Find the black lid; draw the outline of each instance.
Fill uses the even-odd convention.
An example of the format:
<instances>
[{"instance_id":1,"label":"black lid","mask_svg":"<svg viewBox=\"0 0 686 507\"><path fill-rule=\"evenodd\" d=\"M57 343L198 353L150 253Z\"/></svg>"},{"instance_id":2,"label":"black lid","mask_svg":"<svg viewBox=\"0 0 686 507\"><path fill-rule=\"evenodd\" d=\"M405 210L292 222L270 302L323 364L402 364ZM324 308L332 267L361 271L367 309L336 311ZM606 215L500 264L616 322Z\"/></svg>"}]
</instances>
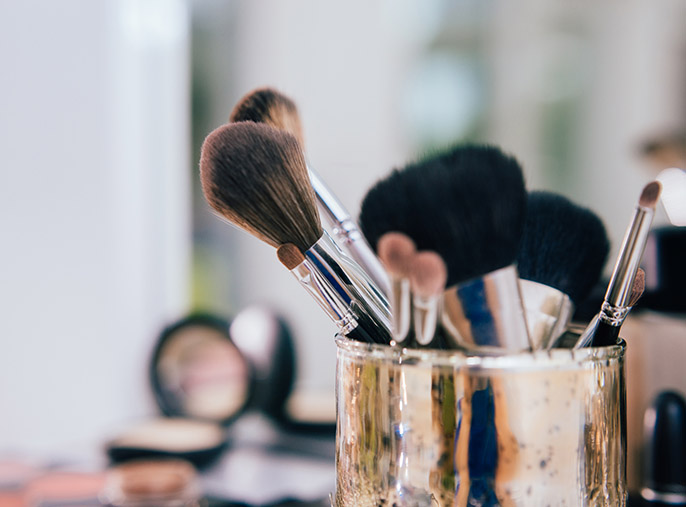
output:
<instances>
[{"instance_id":1,"label":"black lid","mask_svg":"<svg viewBox=\"0 0 686 507\"><path fill-rule=\"evenodd\" d=\"M674 498L683 497L683 503L686 504L686 401L681 394L673 391L663 391L657 395L652 405L646 412L644 418L644 442L645 442L643 487L651 493L668 494Z\"/></svg>"}]
</instances>

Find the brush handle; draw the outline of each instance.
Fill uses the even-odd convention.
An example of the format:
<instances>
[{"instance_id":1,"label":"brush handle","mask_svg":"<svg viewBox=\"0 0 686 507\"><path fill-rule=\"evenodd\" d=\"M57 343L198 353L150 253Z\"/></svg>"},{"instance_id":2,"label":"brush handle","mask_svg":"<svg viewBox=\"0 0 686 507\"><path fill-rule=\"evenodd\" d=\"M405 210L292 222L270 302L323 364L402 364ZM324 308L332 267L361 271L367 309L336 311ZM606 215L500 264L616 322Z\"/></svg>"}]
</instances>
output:
<instances>
[{"instance_id":1,"label":"brush handle","mask_svg":"<svg viewBox=\"0 0 686 507\"><path fill-rule=\"evenodd\" d=\"M570 321L574 311L574 306L568 295L559 290L544 284L529 280L520 280L520 285L523 303L526 311L526 318L532 345L535 350L549 349L565 331Z\"/></svg>"},{"instance_id":2,"label":"brush handle","mask_svg":"<svg viewBox=\"0 0 686 507\"><path fill-rule=\"evenodd\" d=\"M647 241L654 214L654 208L637 206L629 226L626 231L604 300L609 304L615 307L627 307L630 301L633 285Z\"/></svg>"},{"instance_id":3,"label":"brush handle","mask_svg":"<svg viewBox=\"0 0 686 507\"><path fill-rule=\"evenodd\" d=\"M304 254L306 260L328 284L329 288L335 293L338 303L342 303L352 312L357 323L362 326L373 342L388 344L391 340L391 333L390 314L387 302L375 289L362 270L350 259L345 255L329 235L325 231L321 238L309 249Z\"/></svg>"},{"instance_id":4,"label":"brush handle","mask_svg":"<svg viewBox=\"0 0 686 507\"><path fill-rule=\"evenodd\" d=\"M441 319L444 329L450 336L455 347L491 349L495 352L532 350L519 284L519 278L515 266L508 266L487 274L479 278L461 283L446 290L443 296L443 310Z\"/></svg>"},{"instance_id":5,"label":"brush handle","mask_svg":"<svg viewBox=\"0 0 686 507\"><path fill-rule=\"evenodd\" d=\"M314 170L308 167L308 171L311 184L316 194L321 209L332 229L331 232L333 236L350 254L353 258L366 272L383 294L389 294L391 289L388 275L370 246L347 210Z\"/></svg>"},{"instance_id":6,"label":"brush handle","mask_svg":"<svg viewBox=\"0 0 686 507\"><path fill-rule=\"evenodd\" d=\"M369 313L370 317L379 323L390 332L392 328L390 307L387 299L374 282L362 268L341 249L325 230L320 238L304 255L314 257L327 262L329 271L336 273L340 280L347 288L357 302Z\"/></svg>"},{"instance_id":7,"label":"brush handle","mask_svg":"<svg viewBox=\"0 0 686 507\"><path fill-rule=\"evenodd\" d=\"M415 340L420 347L425 346L429 346L433 341L436 334L440 312L440 296L427 298L414 295L412 307L414 324Z\"/></svg>"},{"instance_id":8,"label":"brush handle","mask_svg":"<svg viewBox=\"0 0 686 507\"><path fill-rule=\"evenodd\" d=\"M632 307L617 307L612 305L605 300L601 307L601 312L594 317L577 341L574 348L595 347L599 347L616 345L619 335L621 327Z\"/></svg>"},{"instance_id":9,"label":"brush handle","mask_svg":"<svg viewBox=\"0 0 686 507\"><path fill-rule=\"evenodd\" d=\"M402 277L391 277L391 289L389 293L389 302L392 324L393 339L397 345L403 344L408 341L408 337L411 333L412 305L412 299L409 279Z\"/></svg>"}]
</instances>

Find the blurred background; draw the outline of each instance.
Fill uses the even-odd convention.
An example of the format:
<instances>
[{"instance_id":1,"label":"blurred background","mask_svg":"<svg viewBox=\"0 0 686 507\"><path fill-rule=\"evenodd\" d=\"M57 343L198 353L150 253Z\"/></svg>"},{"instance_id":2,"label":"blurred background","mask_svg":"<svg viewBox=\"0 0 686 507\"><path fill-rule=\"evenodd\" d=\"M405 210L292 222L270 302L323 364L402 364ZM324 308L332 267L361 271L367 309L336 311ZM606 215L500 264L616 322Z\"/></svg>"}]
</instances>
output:
<instances>
[{"instance_id":1,"label":"blurred background","mask_svg":"<svg viewBox=\"0 0 686 507\"><path fill-rule=\"evenodd\" d=\"M292 331L296 356L295 391L332 400L335 362L334 326L276 260L273 249L217 220L210 212L199 189L198 158L203 137L224 122L240 97L257 86L274 86L299 104L309 161L355 216L365 191L380 177L429 150L461 140L493 142L520 159L529 188L554 190L596 211L608 227L615 255L641 188L666 165L645 152L646 142L685 131L686 123L686 3L682 0L633 0L597 2L462 0L319 2L315 0L101 0L27 1L0 3L0 224L3 237L0 270L0 452L47 457L99 452L104 441L126 424L159 412L148 381L148 363L161 328L193 311L214 312L230 320L246 307L263 304L284 317ZM682 319L659 322L674 337L686 334ZM639 385L675 383L670 377L652 381L646 366ZM638 321L626 331L639 333L646 326ZM647 400L658 387L642 392Z\"/></svg>"}]
</instances>

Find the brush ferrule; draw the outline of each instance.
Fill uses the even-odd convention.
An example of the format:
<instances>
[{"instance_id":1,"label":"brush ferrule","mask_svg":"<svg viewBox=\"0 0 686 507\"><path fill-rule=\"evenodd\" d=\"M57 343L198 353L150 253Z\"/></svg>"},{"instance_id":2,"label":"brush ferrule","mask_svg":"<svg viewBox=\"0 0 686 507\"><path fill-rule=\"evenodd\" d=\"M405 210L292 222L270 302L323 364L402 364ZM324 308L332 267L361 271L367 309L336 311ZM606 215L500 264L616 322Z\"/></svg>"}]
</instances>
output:
<instances>
[{"instance_id":1,"label":"brush ferrule","mask_svg":"<svg viewBox=\"0 0 686 507\"><path fill-rule=\"evenodd\" d=\"M534 350L550 348L557 338L563 334L573 314L574 306L568 295L559 290L544 284L528 280L519 280L529 333Z\"/></svg>"},{"instance_id":2,"label":"brush ferrule","mask_svg":"<svg viewBox=\"0 0 686 507\"><path fill-rule=\"evenodd\" d=\"M320 264L307 256L304 261L290 271L300 283L339 328L342 334L347 335L357 326L357 317L350 308L350 296L342 285L336 282L335 278L330 277L320 269Z\"/></svg>"},{"instance_id":3,"label":"brush ferrule","mask_svg":"<svg viewBox=\"0 0 686 507\"><path fill-rule=\"evenodd\" d=\"M479 278L466 281L444 291L444 301L441 321L455 345L473 349L485 347L498 352L532 350L532 345L530 340L521 296L517 271L513 265L489 273Z\"/></svg>"},{"instance_id":4,"label":"brush ferrule","mask_svg":"<svg viewBox=\"0 0 686 507\"><path fill-rule=\"evenodd\" d=\"M342 204L328 187L321 179L317 173L308 166L308 172L310 181L320 203L324 205L323 210L328 220L334 225L339 225L351 220L350 215Z\"/></svg>"},{"instance_id":5,"label":"brush ferrule","mask_svg":"<svg viewBox=\"0 0 686 507\"><path fill-rule=\"evenodd\" d=\"M385 297L359 266L343 252L328 234L324 232L321 238L308 250L304 254L321 272L346 302L357 307L390 336L391 332L391 322L389 306Z\"/></svg>"},{"instance_id":6,"label":"brush ferrule","mask_svg":"<svg viewBox=\"0 0 686 507\"><path fill-rule=\"evenodd\" d=\"M436 332L439 316L440 300L440 296L427 298L418 296L413 297L413 306L414 328L416 341L420 345L429 345L433 339Z\"/></svg>"},{"instance_id":7,"label":"brush ferrule","mask_svg":"<svg viewBox=\"0 0 686 507\"><path fill-rule=\"evenodd\" d=\"M342 204L333 193L312 169L308 167L310 181L318 200L320 210L331 228L331 233L338 243L343 246L353 259L367 272L368 276L376 286L376 291L388 295L390 291L390 282L387 274L374 252L359 230L358 226Z\"/></svg>"},{"instance_id":8,"label":"brush ferrule","mask_svg":"<svg viewBox=\"0 0 686 507\"><path fill-rule=\"evenodd\" d=\"M631 222L625 234L622 244L604 300L614 307L624 307L628 306L631 296L634 281L646 244L655 209L638 206L634 214Z\"/></svg>"},{"instance_id":9,"label":"brush ferrule","mask_svg":"<svg viewBox=\"0 0 686 507\"><path fill-rule=\"evenodd\" d=\"M614 327L620 327L623 323L631 309L629 306L623 307L614 306L606 301L602 303L599 319L603 322Z\"/></svg>"},{"instance_id":10,"label":"brush ferrule","mask_svg":"<svg viewBox=\"0 0 686 507\"><path fill-rule=\"evenodd\" d=\"M402 277L395 277L391 279L391 291L389 295L392 324L393 339L399 344L405 341L410 333L411 321L411 296L410 283L409 279Z\"/></svg>"}]
</instances>

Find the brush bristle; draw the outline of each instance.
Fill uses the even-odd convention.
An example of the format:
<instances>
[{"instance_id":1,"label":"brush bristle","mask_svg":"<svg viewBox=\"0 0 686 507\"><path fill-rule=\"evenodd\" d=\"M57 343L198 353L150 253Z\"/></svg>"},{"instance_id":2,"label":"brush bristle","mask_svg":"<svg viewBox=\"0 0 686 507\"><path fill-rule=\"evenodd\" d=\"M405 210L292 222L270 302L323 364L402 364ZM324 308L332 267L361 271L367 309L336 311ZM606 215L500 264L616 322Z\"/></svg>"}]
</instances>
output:
<instances>
[{"instance_id":1,"label":"brush bristle","mask_svg":"<svg viewBox=\"0 0 686 507\"><path fill-rule=\"evenodd\" d=\"M306 251L321 237L322 233L314 192L310 184L303 154L299 144L292 135L268 125L245 121L221 126L208 135L202 146L200 162L200 172L203 191L208 202L219 214L234 224L275 247L285 243L293 243L302 251Z\"/></svg>"},{"instance_id":2,"label":"brush bristle","mask_svg":"<svg viewBox=\"0 0 686 507\"><path fill-rule=\"evenodd\" d=\"M277 256L279 260L288 270L292 270L304 261L305 257L298 247L291 243L287 243L279 246L277 249Z\"/></svg>"},{"instance_id":3,"label":"brush bristle","mask_svg":"<svg viewBox=\"0 0 686 507\"><path fill-rule=\"evenodd\" d=\"M285 130L295 137L302 146L304 145L303 129L296 105L293 101L273 88L259 88L250 92L241 98L232 111L229 120L231 122L252 121L258 123L265 123L279 129Z\"/></svg>"},{"instance_id":4,"label":"brush bristle","mask_svg":"<svg viewBox=\"0 0 686 507\"><path fill-rule=\"evenodd\" d=\"M517 258L519 275L523 279L534 281L555 288L568 295L576 305L586 298L601 276L609 251L609 242L605 228L601 220L593 211L579 206L561 195L544 191L534 191L528 197L526 220L520 248Z\"/></svg>"},{"instance_id":5,"label":"brush bristle","mask_svg":"<svg viewBox=\"0 0 686 507\"><path fill-rule=\"evenodd\" d=\"M429 251L420 251L414 256L411 266L410 279L412 291L414 294L424 298L428 298L436 296L442 293L446 286L447 274L447 269L444 261L437 253Z\"/></svg>"},{"instance_id":6,"label":"brush bristle","mask_svg":"<svg viewBox=\"0 0 686 507\"><path fill-rule=\"evenodd\" d=\"M392 276L407 277L411 267L411 263L416 251L414 243L407 235L395 232L390 232L385 234L379 239L377 247L379 257L385 267Z\"/></svg>"},{"instance_id":7,"label":"brush bristle","mask_svg":"<svg viewBox=\"0 0 686 507\"><path fill-rule=\"evenodd\" d=\"M660 182L656 181L652 181L646 185L643 189L639 199L639 206L646 208L655 208L659 198L661 191L661 186Z\"/></svg>"},{"instance_id":8,"label":"brush bristle","mask_svg":"<svg viewBox=\"0 0 686 507\"><path fill-rule=\"evenodd\" d=\"M360 218L361 229L371 245L376 245L380 237L388 231L399 231L411 237L419 250L431 250L437 252L448 265L448 286L482 275L511 264L515 261L523 226L526 203L526 193L522 171L516 160L495 147L468 145L458 147L394 171L369 190L362 202Z\"/></svg>"},{"instance_id":9,"label":"brush bristle","mask_svg":"<svg viewBox=\"0 0 686 507\"><path fill-rule=\"evenodd\" d=\"M635 306L643 294L645 287L645 272L641 267L637 271L632 288L631 294L629 300L628 306L632 307Z\"/></svg>"}]
</instances>

